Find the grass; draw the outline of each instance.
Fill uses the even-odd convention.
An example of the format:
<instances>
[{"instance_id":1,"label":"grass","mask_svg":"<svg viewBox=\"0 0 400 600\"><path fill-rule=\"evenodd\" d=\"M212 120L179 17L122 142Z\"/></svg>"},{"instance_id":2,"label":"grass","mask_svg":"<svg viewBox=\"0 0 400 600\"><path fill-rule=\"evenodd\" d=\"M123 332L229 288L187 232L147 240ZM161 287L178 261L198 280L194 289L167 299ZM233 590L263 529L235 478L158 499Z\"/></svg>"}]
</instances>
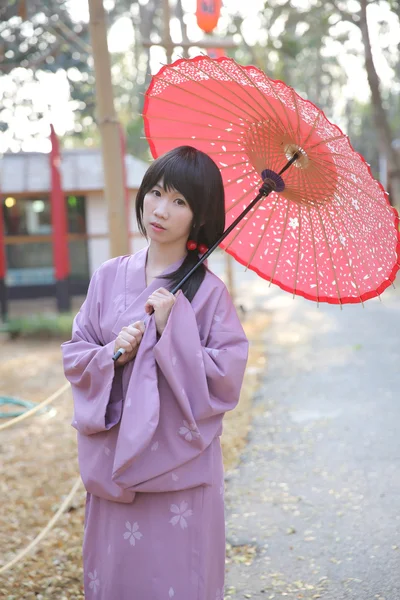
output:
<instances>
[{"instance_id":1,"label":"grass","mask_svg":"<svg viewBox=\"0 0 400 600\"><path fill-rule=\"evenodd\" d=\"M0 332L6 333L12 338L20 337L29 338L58 338L69 339L71 333L72 325L75 314L71 313L66 313L57 315L53 314L34 314L22 317L12 318L0 326Z\"/></svg>"}]
</instances>

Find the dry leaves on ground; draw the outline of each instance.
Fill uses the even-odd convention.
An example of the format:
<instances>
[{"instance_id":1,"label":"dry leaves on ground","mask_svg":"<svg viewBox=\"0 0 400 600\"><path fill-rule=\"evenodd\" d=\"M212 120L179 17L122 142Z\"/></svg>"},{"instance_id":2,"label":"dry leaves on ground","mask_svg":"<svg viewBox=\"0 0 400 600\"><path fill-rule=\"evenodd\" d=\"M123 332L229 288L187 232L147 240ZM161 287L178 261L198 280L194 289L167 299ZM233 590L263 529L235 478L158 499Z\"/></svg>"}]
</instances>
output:
<instances>
[{"instance_id":1,"label":"dry leaves on ground","mask_svg":"<svg viewBox=\"0 0 400 600\"><path fill-rule=\"evenodd\" d=\"M55 513L73 485L78 473L75 431L70 425L72 410L72 400L68 390L41 414L30 418L0 433L0 451L2 458L0 489L2 501L0 505L0 567L9 561L38 535ZM81 486L67 512L63 514L49 534L41 541L34 551L0 577L0 597L9 600L83 600L81 553L85 491ZM0 395L19 397L37 402L43 400L65 383L62 368L59 341L44 342L10 341L4 338L0 347ZM244 327L251 342L248 366L240 403L234 411L226 415L222 441L225 467L228 471L235 466L245 445L251 421L251 400L258 386L265 367L262 334L268 322L268 317L261 313L244 323Z\"/></svg>"}]
</instances>

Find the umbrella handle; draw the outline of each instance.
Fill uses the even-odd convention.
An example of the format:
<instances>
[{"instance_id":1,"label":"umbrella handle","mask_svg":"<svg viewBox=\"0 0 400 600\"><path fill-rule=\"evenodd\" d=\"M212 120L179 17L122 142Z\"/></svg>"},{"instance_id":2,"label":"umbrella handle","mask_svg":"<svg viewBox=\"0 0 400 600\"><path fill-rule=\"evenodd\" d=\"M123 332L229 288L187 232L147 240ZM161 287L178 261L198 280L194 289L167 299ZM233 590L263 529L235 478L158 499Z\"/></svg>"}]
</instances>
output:
<instances>
[{"instance_id":1,"label":"umbrella handle","mask_svg":"<svg viewBox=\"0 0 400 600\"><path fill-rule=\"evenodd\" d=\"M120 348L113 356L112 359L115 363L125 352L125 349Z\"/></svg>"},{"instance_id":2,"label":"umbrella handle","mask_svg":"<svg viewBox=\"0 0 400 600\"><path fill-rule=\"evenodd\" d=\"M113 355L112 359L115 363L126 351L126 350L122 348L119 348L117 352ZM148 321L148 317L154 312L154 310L151 306L151 311L150 313L146 313L144 317L141 319L144 323L145 327Z\"/></svg>"}]
</instances>

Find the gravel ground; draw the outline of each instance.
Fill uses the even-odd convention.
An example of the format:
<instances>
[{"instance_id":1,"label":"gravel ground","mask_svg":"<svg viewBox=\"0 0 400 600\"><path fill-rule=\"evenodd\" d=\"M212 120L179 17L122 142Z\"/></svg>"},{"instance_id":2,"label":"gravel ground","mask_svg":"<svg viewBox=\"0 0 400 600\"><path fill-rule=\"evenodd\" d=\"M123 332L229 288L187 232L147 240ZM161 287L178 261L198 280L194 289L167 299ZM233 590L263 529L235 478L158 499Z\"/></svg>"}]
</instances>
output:
<instances>
[{"instance_id":1,"label":"gravel ground","mask_svg":"<svg viewBox=\"0 0 400 600\"><path fill-rule=\"evenodd\" d=\"M263 384L257 395L251 437L239 467L229 478L227 497L228 540L237 553L229 565L227 583L227 598L234 600L245 598L269 599L378 600L398 600L400 596L400 519L398 507L400 494L400 402L400 292L390 289L383 294L381 302L375 299L362 306L317 306L272 288L270 293L259 299L259 303L272 312L272 324L264 334L268 363Z\"/></svg>"}]
</instances>

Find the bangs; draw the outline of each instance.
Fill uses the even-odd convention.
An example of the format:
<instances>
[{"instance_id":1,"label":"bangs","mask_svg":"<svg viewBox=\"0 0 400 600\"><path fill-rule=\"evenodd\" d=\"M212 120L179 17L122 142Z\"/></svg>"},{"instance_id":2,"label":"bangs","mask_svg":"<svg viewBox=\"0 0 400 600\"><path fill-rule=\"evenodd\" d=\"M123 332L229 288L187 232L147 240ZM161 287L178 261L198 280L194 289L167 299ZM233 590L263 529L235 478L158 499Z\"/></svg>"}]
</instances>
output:
<instances>
[{"instance_id":1,"label":"bangs","mask_svg":"<svg viewBox=\"0 0 400 600\"><path fill-rule=\"evenodd\" d=\"M181 146L171 150L155 160L145 173L136 198L136 214L139 231L147 238L147 234L143 222L143 213L144 199L154 186L162 184L165 191L169 192L173 190L181 194L187 202L193 214L191 235L193 239L209 247L222 236L225 226L225 212L224 189L221 173L216 163L205 153L190 146Z\"/></svg>"},{"instance_id":2,"label":"bangs","mask_svg":"<svg viewBox=\"0 0 400 600\"><path fill-rule=\"evenodd\" d=\"M184 151L179 154L171 155L165 155L153 163L153 168L146 186L145 194L152 187L157 184L162 180L164 189L167 191L175 190L184 196L193 209L197 203L196 201L199 193L207 184L207 179L204 167L198 159L198 154L196 150L190 147L185 147Z\"/></svg>"},{"instance_id":3,"label":"bangs","mask_svg":"<svg viewBox=\"0 0 400 600\"><path fill-rule=\"evenodd\" d=\"M191 146L179 146L169 151L155 160L146 171L138 191L135 204L136 216L139 232L148 240L147 230L143 220L145 197L156 185L162 185L166 192L176 191L184 197L193 213L189 238L209 248L221 238L225 228L225 199L223 182L220 170L217 165L209 155ZM186 256L180 267L175 272L162 276L168 280L168 289L172 289L185 278L181 288L187 299L191 302L205 277L206 271L204 264L200 264L198 269L193 272L190 277L186 277L198 262L198 252L187 249Z\"/></svg>"}]
</instances>

